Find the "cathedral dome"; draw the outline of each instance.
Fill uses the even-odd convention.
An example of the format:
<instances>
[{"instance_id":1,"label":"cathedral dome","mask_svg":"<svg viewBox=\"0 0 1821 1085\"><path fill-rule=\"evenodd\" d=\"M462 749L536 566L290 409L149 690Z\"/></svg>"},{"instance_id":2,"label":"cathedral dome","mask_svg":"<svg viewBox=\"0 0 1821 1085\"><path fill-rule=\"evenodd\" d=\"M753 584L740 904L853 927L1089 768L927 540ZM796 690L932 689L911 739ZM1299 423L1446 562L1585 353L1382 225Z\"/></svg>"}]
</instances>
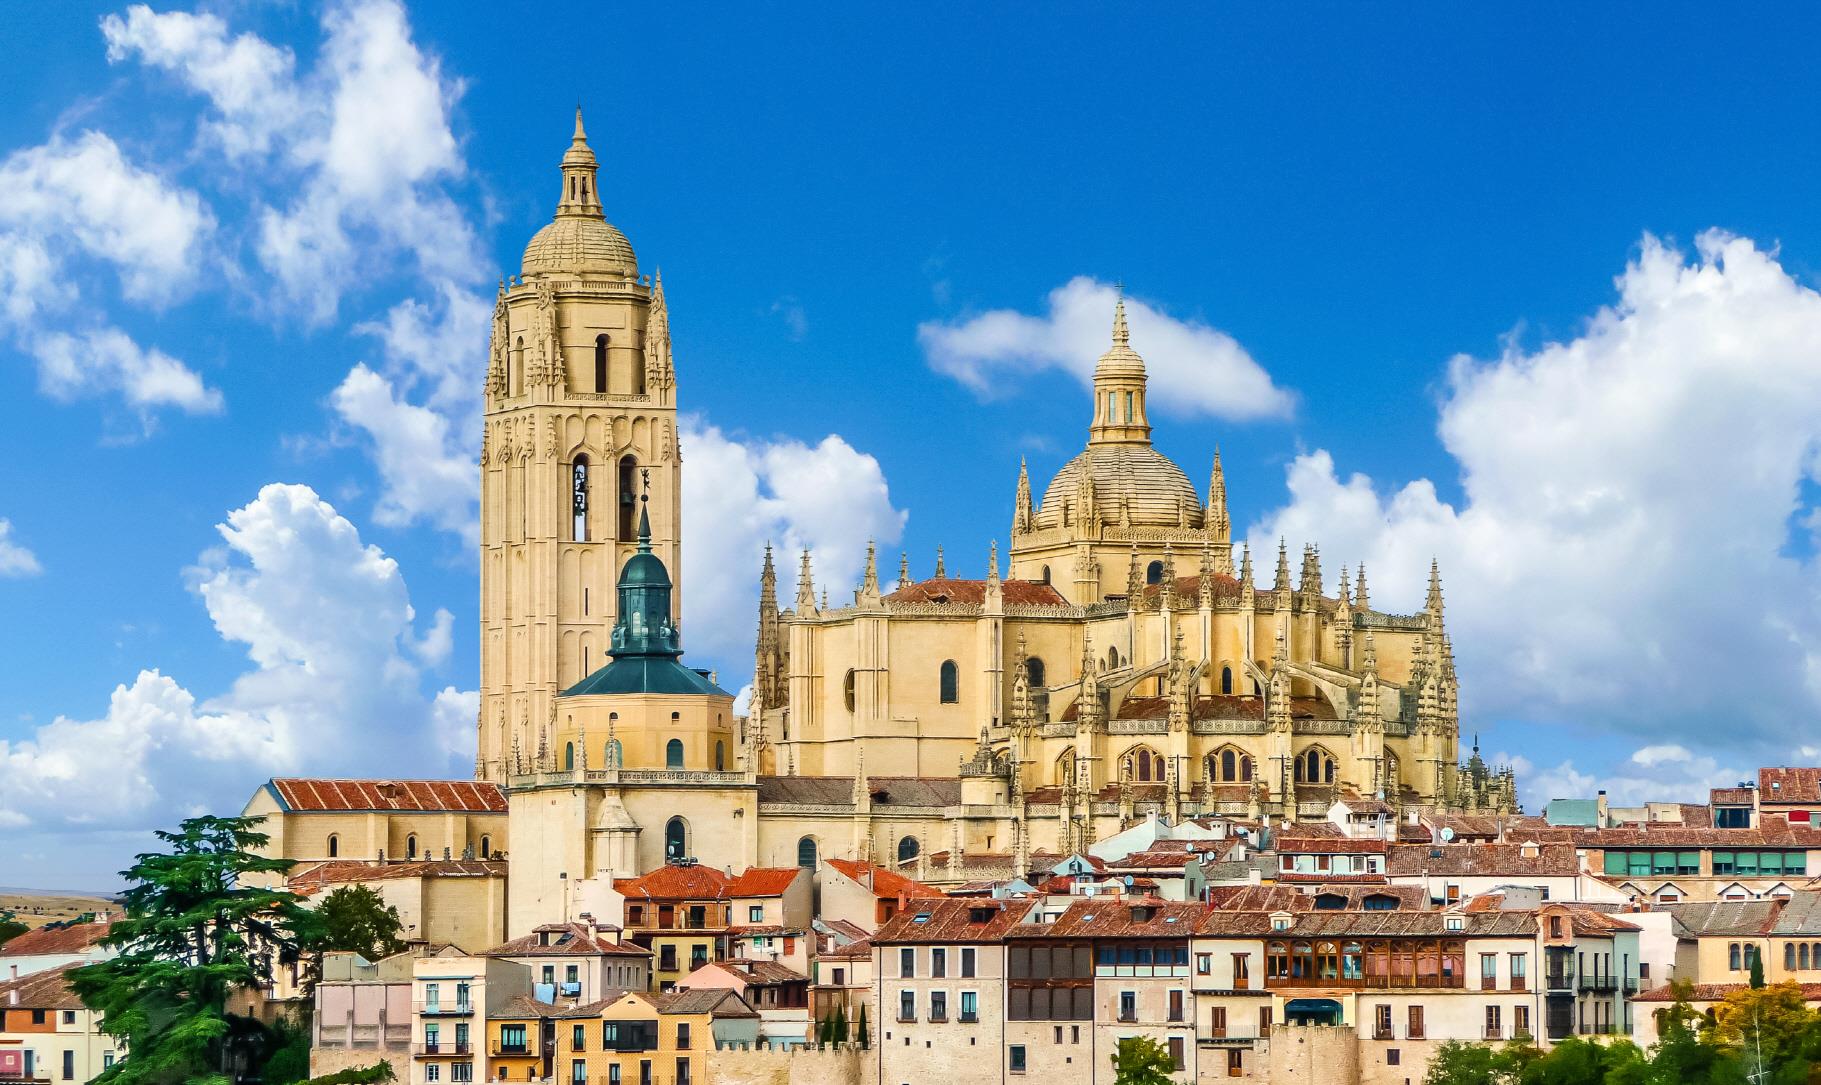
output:
<instances>
[{"instance_id":1,"label":"cathedral dome","mask_svg":"<svg viewBox=\"0 0 1821 1085\"><path fill-rule=\"evenodd\" d=\"M1063 527L1063 507L1071 506L1070 523L1080 522L1080 511L1074 508L1084 475L1092 480L1098 518L1105 524L1117 526L1124 521L1122 506L1129 511L1131 526L1176 527L1182 524L1181 509L1187 511L1187 526L1199 528L1203 523L1203 509L1193 484L1176 464L1147 444L1093 444L1066 464L1047 487L1033 524L1037 528Z\"/></svg>"},{"instance_id":2,"label":"cathedral dome","mask_svg":"<svg viewBox=\"0 0 1821 1085\"><path fill-rule=\"evenodd\" d=\"M547 273L596 274L619 278L637 278L637 263L632 247L623 233L603 218L587 215L561 215L534 235L525 248L522 261L522 274L527 277Z\"/></svg>"}]
</instances>

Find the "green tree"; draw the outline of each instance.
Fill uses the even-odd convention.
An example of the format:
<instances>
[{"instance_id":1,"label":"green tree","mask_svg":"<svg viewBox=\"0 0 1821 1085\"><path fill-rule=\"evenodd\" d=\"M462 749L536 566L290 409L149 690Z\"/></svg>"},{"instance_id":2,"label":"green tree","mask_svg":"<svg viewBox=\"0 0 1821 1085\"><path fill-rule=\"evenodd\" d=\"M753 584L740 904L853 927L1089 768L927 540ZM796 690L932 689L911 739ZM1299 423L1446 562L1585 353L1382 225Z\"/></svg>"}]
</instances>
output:
<instances>
[{"instance_id":1,"label":"green tree","mask_svg":"<svg viewBox=\"0 0 1821 1085\"><path fill-rule=\"evenodd\" d=\"M1816 1026L1816 1015L1807 1008L1801 987L1794 982L1786 981L1775 984L1732 991L1714 1009L1714 1024L1710 1030L1710 1041L1736 1049L1739 1057L1750 1073L1778 1074L1790 1064L1801 1061L1804 1050L1809 1049Z\"/></svg>"},{"instance_id":2,"label":"green tree","mask_svg":"<svg viewBox=\"0 0 1821 1085\"><path fill-rule=\"evenodd\" d=\"M237 1066L256 1066L269 1042L259 1022L229 1013L227 1003L234 991L267 985L275 960L295 959L300 941L315 932L314 920L292 892L255 886L262 876L283 876L292 863L256 854L268 838L254 829L259 819L200 817L182 821L177 831L156 833L168 850L141 854L123 876L131 886L122 896L125 914L102 943L119 950L117 957L73 970L69 981L82 1002L103 1014L102 1029L122 1042L126 1055L95 1079L103 1085L226 1085Z\"/></svg>"},{"instance_id":3,"label":"green tree","mask_svg":"<svg viewBox=\"0 0 1821 1085\"><path fill-rule=\"evenodd\" d=\"M0 910L0 946L5 944L13 938L25 933L30 929L23 921L18 920L15 913L9 910Z\"/></svg>"},{"instance_id":4,"label":"green tree","mask_svg":"<svg viewBox=\"0 0 1821 1085\"><path fill-rule=\"evenodd\" d=\"M1718 1051L1714 1045L1702 1041L1698 1031L1705 1022L1689 1003L1693 989L1690 981L1678 980L1670 983L1677 1000L1670 1006L1657 1011L1658 1043L1651 1049L1649 1085L1682 1085L1689 1082L1706 1082L1712 1079Z\"/></svg>"},{"instance_id":5,"label":"green tree","mask_svg":"<svg viewBox=\"0 0 1821 1085\"><path fill-rule=\"evenodd\" d=\"M1110 1057L1115 1070L1115 1085L1170 1085L1175 1067L1174 1061L1165 1045L1147 1037L1128 1037L1119 1040L1116 1050Z\"/></svg>"},{"instance_id":6,"label":"green tree","mask_svg":"<svg viewBox=\"0 0 1821 1085\"><path fill-rule=\"evenodd\" d=\"M1748 984L1750 989L1761 989L1765 987L1765 978L1761 955L1756 947L1748 946L1747 951L1749 958L1749 973Z\"/></svg>"},{"instance_id":7,"label":"green tree","mask_svg":"<svg viewBox=\"0 0 1821 1085\"><path fill-rule=\"evenodd\" d=\"M340 887L327 894L315 908L315 920L305 948L314 954L307 986L311 991L320 978L322 953L339 951L355 952L371 962L403 951L407 945L399 936L403 926L398 910L367 885L354 884Z\"/></svg>"},{"instance_id":8,"label":"green tree","mask_svg":"<svg viewBox=\"0 0 1821 1085\"><path fill-rule=\"evenodd\" d=\"M832 1043L845 1043L848 1039L848 1022L844 1002L837 1004L834 1014L831 1035Z\"/></svg>"},{"instance_id":9,"label":"green tree","mask_svg":"<svg viewBox=\"0 0 1821 1085\"><path fill-rule=\"evenodd\" d=\"M1446 1041L1439 1046L1431 1059L1423 1085L1515 1085L1533 1065L1545 1056L1535 1047L1515 1041L1500 1048L1482 1044L1459 1041Z\"/></svg>"},{"instance_id":10,"label":"green tree","mask_svg":"<svg viewBox=\"0 0 1821 1085\"><path fill-rule=\"evenodd\" d=\"M857 1022L857 1042L864 1049L870 1048L870 1040L868 1024L867 1006L863 1001L859 1006Z\"/></svg>"}]
</instances>

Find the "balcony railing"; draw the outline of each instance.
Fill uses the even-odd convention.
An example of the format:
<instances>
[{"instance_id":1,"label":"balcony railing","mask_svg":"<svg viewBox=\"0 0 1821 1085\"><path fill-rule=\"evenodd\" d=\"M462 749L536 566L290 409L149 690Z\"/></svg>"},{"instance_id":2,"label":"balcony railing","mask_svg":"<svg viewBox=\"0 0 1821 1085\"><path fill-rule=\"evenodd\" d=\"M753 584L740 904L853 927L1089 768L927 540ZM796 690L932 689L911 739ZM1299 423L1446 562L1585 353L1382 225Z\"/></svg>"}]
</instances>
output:
<instances>
[{"instance_id":1,"label":"balcony railing","mask_svg":"<svg viewBox=\"0 0 1821 1085\"><path fill-rule=\"evenodd\" d=\"M496 1056L528 1056L536 1053L528 1043L518 1043L512 1044L499 1043L492 1045L489 1054Z\"/></svg>"},{"instance_id":2,"label":"balcony railing","mask_svg":"<svg viewBox=\"0 0 1821 1085\"><path fill-rule=\"evenodd\" d=\"M475 1012L471 1002L437 1003L427 1003L414 1003L414 1008L417 1013L424 1016L470 1016Z\"/></svg>"},{"instance_id":3,"label":"balcony railing","mask_svg":"<svg viewBox=\"0 0 1821 1085\"><path fill-rule=\"evenodd\" d=\"M413 1045L413 1054L419 1056L457 1056L468 1055L472 1053L472 1045L468 1042L439 1042L432 1043L426 1042Z\"/></svg>"},{"instance_id":4,"label":"balcony railing","mask_svg":"<svg viewBox=\"0 0 1821 1085\"><path fill-rule=\"evenodd\" d=\"M960 1023L977 1023L979 1019L977 1012L962 1012L957 1019Z\"/></svg>"},{"instance_id":5,"label":"balcony railing","mask_svg":"<svg viewBox=\"0 0 1821 1085\"><path fill-rule=\"evenodd\" d=\"M1496 1026L1486 1026L1483 1031L1483 1039L1491 1041L1496 1041L1502 1039L1503 1028Z\"/></svg>"},{"instance_id":6,"label":"balcony railing","mask_svg":"<svg viewBox=\"0 0 1821 1085\"><path fill-rule=\"evenodd\" d=\"M1546 991L1570 991L1574 989L1575 983L1575 975L1572 969L1560 972L1551 972L1546 975Z\"/></svg>"},{"instance_id":7,"label":"balcony railing","mask_svg":"<svg viewBox=\"0 0 1821 1085\"><path fill-rule=\"evenodd\" d=\"M1373 1032L1373 1040L1389 1040L1394 1039L1394 1030L1388 1027L1376 1027Z\"/></svg>"},{"instance_id":8,"label":"balcony railing","mask_svg":"<svg viewBox=\"0 0 1821 1085\"><path fill-rule=\"evenodd\" d=\"M1619 985L1617 977L1609 974L1583 974L1580 978L1578 985L1578 991L1589 993L1610 993L1616 991Z\"/></svg>"}]
</instances>

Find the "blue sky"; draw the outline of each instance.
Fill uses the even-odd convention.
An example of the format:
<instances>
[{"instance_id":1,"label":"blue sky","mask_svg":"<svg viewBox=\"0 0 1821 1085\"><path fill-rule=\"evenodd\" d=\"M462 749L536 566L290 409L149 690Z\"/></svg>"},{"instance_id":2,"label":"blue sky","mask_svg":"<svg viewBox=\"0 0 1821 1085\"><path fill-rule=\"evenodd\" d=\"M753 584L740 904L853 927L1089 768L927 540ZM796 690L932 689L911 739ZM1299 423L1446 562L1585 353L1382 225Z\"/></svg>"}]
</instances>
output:
<instances>
[{"instance_id":1,"label":"blue sky","mask_svg":"<svg viewBox=\"0 0 1821 1085\"><path fill-rule=\"evenodd\" d=\"M624 9L577 26L499 5L345 2L141 8L76 3L8 8L0 62L13 79L0 133L0 522L0 769L33 783L0 806L26 861L9 883L105 885L150 828L197 808L230 809L272 772L459 774L476 679L475 582L467 475L491 286L550 212L574 104L585 106L609 215L664 278L672 312L692 493L684 630L693 657L740 685L750 673L751 577L762 542L813 546L838 595L868 538L977 572L1007 528L1018 457L1045 480L1085 438L1084 365L1105 346L1105 299L1120 280L1134 299L1133 344L1154 364L1157 443L1199 481L1220 445L1238 524L1256 541L1319 542L1327 567L1369 559L1378 606L1413 607L1431 554L1443 561L1470 730L1524 767L1529 801L1593 789L1688 798L1765 762L1809 759L1821 659L1810 515L1821 414L1821 337L1812 11L1739 12L1474 6L1398 23L1357 5L1122 18L1102 10L1037 21L1016 10Z\"/></svg>"}]
</instances>

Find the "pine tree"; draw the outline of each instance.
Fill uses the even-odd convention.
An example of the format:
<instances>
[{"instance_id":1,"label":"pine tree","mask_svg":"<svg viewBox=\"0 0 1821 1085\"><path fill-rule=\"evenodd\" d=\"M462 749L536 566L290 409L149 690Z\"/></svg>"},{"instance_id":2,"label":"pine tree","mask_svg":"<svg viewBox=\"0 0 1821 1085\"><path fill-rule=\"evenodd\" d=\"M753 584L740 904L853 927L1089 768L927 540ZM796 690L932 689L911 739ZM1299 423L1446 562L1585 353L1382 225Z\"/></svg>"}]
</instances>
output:
<instances>
[{"instance_id":1,"label":"pine tree","mask_svg":"<svg viewBox=\"0 0 1821 1085\"><path fill-rule=\"evenodd\" d=\"M838 1044L847 1042L848 1036L848 1023L844 1003L837 1003L832 1019L831 1042Z\"/></svg>"},{"instance_id":2,"label":"pine tree","mask_svg":"<svg viewBox=\"0 0 1821 1085\"><path fill-rule=\"evenodd\" d=\"M868 1015L866 1003L862 1002L859 1007L857 1023L857 1043L864 1049L870 1049L870 1039L868 1025Z\"/></svg>"}]
</instances>

